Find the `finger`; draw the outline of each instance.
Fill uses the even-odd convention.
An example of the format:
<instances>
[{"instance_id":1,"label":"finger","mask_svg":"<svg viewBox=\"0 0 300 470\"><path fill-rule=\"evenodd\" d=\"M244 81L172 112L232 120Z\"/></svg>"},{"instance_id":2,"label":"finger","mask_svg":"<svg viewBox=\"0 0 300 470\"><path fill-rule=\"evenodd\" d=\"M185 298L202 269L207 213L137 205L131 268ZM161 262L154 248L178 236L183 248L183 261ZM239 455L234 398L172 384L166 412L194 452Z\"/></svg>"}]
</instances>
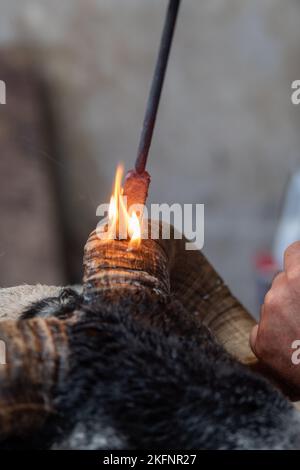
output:
<instances>
[{"instance_id":1,"label":"finger","mask_svg":"<svg viewBox=\"0 0 300 470\"><path fill-rule=\"evenodd\" d=\"M273 279L271 289L276 288L280 288L278 287L282 286L286 279L286 274L283 272L279 272Z\"/></svg>"},{"instance_id":2,"label":"finger","mask_svg":"<svg viewBox=\"0 0 300 470\"><path fill-rule=\"evenodd\" d=\"M266 305L262 304L260 312L260 319L262 319L264 315L265 307L265 306Z\"/></svg>"},{"instance_id":3,"label":"finger","mask_svg":"<svg viewBox=\"0 0 300 470\"><path fill-rule=\"evenodd\" d=\"M288 247L285 252L284 257L284 271L289 272L295 269L295 268L299 269L300 263L300 241L297 241Z\"/></svg>"}]
</instances>

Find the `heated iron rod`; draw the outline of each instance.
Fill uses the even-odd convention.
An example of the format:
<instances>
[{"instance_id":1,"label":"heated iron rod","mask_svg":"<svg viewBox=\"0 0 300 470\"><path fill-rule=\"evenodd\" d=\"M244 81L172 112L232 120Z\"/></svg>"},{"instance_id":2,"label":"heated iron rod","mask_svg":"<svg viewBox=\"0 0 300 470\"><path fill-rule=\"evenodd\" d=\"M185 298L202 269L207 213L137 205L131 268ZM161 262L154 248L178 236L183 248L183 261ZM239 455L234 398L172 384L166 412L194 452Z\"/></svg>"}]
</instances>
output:
<instances>
[{"instance_id":1,"label":"heated iron rod","mask_svg":"<svg viewBox=\"0 0 300 470\"><path fill-rule=\"evenodd\" d=\"M160 45L158 57L155 68L146 110L135 166L136 172L140 174L145 171L148 156L156 120L159 104L170 53L179 9L181 0L170 0L168 7Z\"/></svg>"}]
</instances>

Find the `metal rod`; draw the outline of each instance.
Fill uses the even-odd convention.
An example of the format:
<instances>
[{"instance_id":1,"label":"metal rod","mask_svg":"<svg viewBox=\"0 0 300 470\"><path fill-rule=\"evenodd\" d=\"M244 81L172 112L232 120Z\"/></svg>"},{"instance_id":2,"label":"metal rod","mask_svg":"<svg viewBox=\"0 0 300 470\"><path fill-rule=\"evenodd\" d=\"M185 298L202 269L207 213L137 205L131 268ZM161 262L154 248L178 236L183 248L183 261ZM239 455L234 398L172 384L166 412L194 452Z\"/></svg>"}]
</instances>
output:
<instances>
[{"instance_id":1,"label":"metal rod","mask_svg":"<svg viewBox=\"0 0 300 470\"><path fill-rule=\"evenodd\" d=\"M137 173L142 174L145 170L149 151L151 144L158 109L165 76L173 38L175 29L178 12L181 0L170 0L168 8L162 36L161 40L159 53L156 65L148 101L140 140L135 167Z\"/></svg>"}]
</instances>

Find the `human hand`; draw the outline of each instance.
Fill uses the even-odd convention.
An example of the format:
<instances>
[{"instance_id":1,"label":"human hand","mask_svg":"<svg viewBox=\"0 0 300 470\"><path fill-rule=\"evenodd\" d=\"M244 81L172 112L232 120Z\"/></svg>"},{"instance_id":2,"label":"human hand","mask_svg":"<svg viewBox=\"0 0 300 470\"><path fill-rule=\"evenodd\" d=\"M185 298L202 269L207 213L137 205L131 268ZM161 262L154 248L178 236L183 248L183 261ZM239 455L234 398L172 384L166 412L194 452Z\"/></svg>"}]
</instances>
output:
<instances>
[{"instance_id":1,"label":"human hand","mask_svg":"<svg viewBox=\"0 0 300 470\"><path fill-rule=\"evenodd\" d=\"M285 383L293 399L300 399L300 242L296 242L286 250L284 258L284 271L278 274L275 278L270 289L265 298L264 303L261 309L261 315L259 323L253 328L250 337L250 344L253 351L258 358L280 381Z\"/></svg>"}]
</instances>

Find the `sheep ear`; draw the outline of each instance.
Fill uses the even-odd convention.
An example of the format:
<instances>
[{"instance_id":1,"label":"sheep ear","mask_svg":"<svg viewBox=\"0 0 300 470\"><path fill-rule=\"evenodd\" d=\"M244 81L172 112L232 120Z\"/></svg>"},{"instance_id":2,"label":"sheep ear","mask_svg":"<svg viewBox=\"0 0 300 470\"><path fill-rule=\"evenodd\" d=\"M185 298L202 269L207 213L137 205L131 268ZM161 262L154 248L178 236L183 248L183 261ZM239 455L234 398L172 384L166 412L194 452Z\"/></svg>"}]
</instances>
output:
<instances>
[{"instance_id":1,"label":"sheep ear","mask_svg":"<svg viewBox=\"0 0 300 470\"><path fill-rule=\"evenodd\" d=\"M60 289L59 295L52 297L47 297L31 304L22 314L19 318L23 320L26 320L38 317L46 318L53 317L63 320L73 317L75 311L81 307L82 303L82 286L70 288L68 287Z\"/></svg>"},{"instance_id":2,"label":"sheep ear","mask_svg":"<svg viewBox=\"0 0 300 470\"><path fill-rule=\"evenodd\" d=\"M52 286L39 285L24 285L8 288L0 288L0 321L5 320L17 320L23 313L26 310L34 303L39 302L50 297L58 297L61 293L63 289L62 287Z\"/></svg>"},{"instance_id":3,"label":"sheep ear","mask_svg":"<svg viewBox=\"0 0 300 470\"><path fill-rule=\"evenodd\" d=\"M42 428L48 417L55 415L54 399L58 386L67 379L69 359L69 331L67 322L52 317L47 319L37 318L29 320L9 321L0 321L0 338L2 355L0 369L0 442L13 437L28 437Z\"/></svg>"}]
</instances>

